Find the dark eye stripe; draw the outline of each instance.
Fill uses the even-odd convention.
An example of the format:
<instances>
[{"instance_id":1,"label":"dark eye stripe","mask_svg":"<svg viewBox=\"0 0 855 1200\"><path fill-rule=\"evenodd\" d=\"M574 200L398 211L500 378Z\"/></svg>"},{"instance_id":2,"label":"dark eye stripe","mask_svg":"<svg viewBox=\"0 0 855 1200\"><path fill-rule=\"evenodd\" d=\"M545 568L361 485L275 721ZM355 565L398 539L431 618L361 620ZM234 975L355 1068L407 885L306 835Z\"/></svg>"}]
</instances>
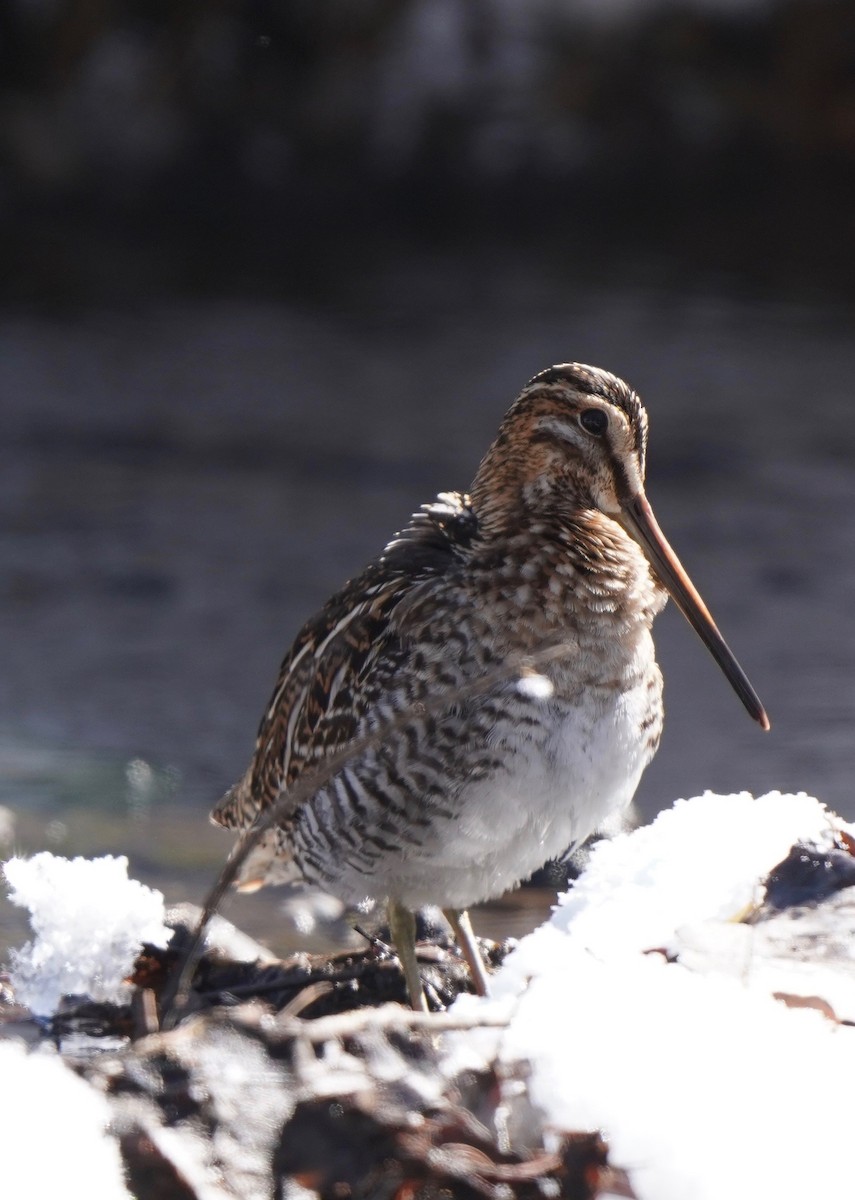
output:
<instances>
[{"instance_id":1,"label":"dark eye stripe","mask_svg":"<svg viewBox=\"0 0 855 1200\"><path fill-rule=\"evenodd\" d=\"M595 436L602 436L606 431L608 427L608 416L602 409L596 408L590 408L582 411L579 417L579 421L583 428L589 433Z\"/></svg>"}]
</instances>

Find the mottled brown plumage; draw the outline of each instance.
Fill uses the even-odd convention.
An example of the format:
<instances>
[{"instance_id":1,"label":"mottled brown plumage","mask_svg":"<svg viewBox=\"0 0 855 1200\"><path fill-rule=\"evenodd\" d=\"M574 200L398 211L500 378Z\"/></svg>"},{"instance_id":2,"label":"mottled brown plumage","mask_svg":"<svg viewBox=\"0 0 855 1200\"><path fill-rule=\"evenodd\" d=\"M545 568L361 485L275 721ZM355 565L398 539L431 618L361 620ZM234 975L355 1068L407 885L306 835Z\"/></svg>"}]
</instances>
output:
<instances>
[{"instance_id":1,"label":"mottled brown plumage","mask_svg":"<svg viewBox=\"0 0 855 1200\"><path fill-rule=\"evenodd\" d=\"M578 364L563 364L536 375L508 412L467 494L444 493L420 510L377 558L304 626L283 665L260 728L251 767L213 814L222 825L245 828L276 803L276 821L245 866L246 883L305 877L353 904L368 898L387 902L414 1003L418 988L409 912L430 901L445 907L476 971L476 954L463 909L500 893L591 832L612 812L626 805L658 744L662 721L661 678L649 630L669 591L707 645L755 719L768 725L761 705L661 533L643 493L648 418L636 394L614 375ZM288 801L295 781L354 743L358 750L310 795Z\"/></svg>"}]
</instances>

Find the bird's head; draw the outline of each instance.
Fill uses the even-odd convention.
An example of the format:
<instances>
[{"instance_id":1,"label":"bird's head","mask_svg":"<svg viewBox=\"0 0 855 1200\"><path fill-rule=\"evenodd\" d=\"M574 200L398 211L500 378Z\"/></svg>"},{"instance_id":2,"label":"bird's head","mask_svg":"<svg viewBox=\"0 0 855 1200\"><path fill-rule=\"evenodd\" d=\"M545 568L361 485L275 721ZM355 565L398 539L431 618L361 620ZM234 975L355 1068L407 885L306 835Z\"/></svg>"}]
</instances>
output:
<instances>
[{"instance_id":1,"label":"bird's head","mask_svg":"<svg viewBox=\"0 0 855 1200\"><path fill-rule=\"evenodd\" d=\"M481 526L487 536L512 532L521 523L536 527L539 520L565 521L593 511L616 523L642 548L655 578L666 589L714 657L752 717L765 729L770 724L756 693L722 637L704 603L658 525L644 490L648 424L647 414L637 394L620 379L601 369L571 362L546 369L530 380L506 415L497 436L481 464L470 493Z\"/></svg>"}]
</instances>

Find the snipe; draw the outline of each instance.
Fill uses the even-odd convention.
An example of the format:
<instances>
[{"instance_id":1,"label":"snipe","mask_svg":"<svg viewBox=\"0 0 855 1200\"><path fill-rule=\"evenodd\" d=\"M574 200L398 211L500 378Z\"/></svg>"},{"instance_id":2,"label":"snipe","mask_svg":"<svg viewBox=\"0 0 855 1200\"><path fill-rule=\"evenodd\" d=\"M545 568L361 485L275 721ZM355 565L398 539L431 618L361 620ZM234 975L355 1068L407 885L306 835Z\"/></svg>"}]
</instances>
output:
<instances>
[{"instance_id":1,"label":"snipe","mask_svg":"<svg viewBox=\"0 0 855 1200\"><path fill-rule=\"evenodd\" d=\"M285 661L260 726L252 765L212 814L221 825L246 828L277 802L277 821L246 865L244 885L304 877L353 905L370 898L385 902L413 1005L425 1006L415 957L413 911L430 902L444 907L482 993L486 976L466 913L469 906L499 895L593 832L609 814L627 805L658 745L663 719L661 675L654 656L650 625L670 594L714 657L752 717L765 729L769 724L764 708L659 528L643 490L648 417L636 393L612 374L581 364L563 364L536 375L509 410L468 494L444 493L423 507L374 561L303 627ZM351 742L357 751L311 793L289 805L289 787Z\"/></svg>"}]
</instances>

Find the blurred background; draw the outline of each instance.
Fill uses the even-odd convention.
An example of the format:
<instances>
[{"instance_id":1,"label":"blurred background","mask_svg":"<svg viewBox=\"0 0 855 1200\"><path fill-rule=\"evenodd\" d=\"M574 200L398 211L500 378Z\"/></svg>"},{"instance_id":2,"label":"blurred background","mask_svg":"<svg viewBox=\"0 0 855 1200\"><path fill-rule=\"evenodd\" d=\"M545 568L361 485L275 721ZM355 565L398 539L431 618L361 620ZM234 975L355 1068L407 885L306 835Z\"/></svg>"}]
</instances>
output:
<instances>
[{"instance_id":1,"label":"blurred background","mask_svg":"<svg viewBox=\"0 0 855 1200\"><path fill-rule=\"evenodd\" d=\"M5 0L0 22L0 852L129 853L132 872L176 899L200 900L231 842L207 823L207 809L245 768L279 662L300 624L437 490L466 486L506 407L531 374L555 361L586 360L624 375L643 395L652 418L647 489L661 522L763 698L774 726L765 737L752 724L696 638L671 606L657 626L668 708L664 742L638 793L643 815L704 790L806 790L854 818L855 386L855 9L848 0L26 0ZM278 945L280 895L237 902L229 914ZM0 942L19 936L20 917L1 902Z\"/></svg>"}]
</instances>

